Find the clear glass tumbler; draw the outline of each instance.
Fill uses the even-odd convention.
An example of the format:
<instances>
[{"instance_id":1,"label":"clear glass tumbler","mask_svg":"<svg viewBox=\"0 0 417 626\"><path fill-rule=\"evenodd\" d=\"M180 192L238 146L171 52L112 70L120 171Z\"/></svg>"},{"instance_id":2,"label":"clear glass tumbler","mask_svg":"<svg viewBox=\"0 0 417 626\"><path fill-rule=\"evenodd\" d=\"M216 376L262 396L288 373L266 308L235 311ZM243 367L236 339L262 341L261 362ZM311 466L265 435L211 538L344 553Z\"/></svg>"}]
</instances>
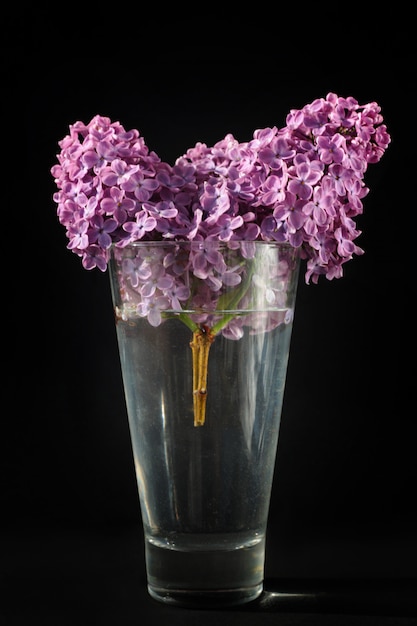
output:
<instances>
[{"instance_id":1,"label":"clear glass tumbler","mask_svg":"<svg viewBox=\"0 0 417 626\"><path fill-rule=\"evenodd\" d=\"M291 335L299 267L297 252L287 245L261 242L224 244L214 243L139 242L123 248L113 247L110 271L121 365L143 523L148 590L152 597L163 602L186 606L219 607L245 603L258 597L263 589L266 531Z\"/></svg>"}]
</instances>

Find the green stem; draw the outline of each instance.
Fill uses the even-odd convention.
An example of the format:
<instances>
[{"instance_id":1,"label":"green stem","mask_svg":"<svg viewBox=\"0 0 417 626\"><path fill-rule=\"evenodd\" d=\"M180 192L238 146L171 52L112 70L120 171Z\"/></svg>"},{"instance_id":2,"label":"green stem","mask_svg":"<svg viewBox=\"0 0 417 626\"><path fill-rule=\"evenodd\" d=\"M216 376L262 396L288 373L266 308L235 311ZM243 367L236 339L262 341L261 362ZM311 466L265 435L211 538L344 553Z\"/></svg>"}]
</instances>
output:
<instances>
[{"instance_id":1,"label":"green stem","mask_svg":"<svg viewBox=\"0 0 417 626\"><path fill-rule=\"evenodd\" d=\"M249 268L245 279L240 286L227 295L227 300L220 298L217 307L220 309L235 309L250 287L254 270L254 264L252 263ZM212 336L217 334L237 315L231 312L223 315L221 319L216 322L211 329Z\"/></svg>"},{"instance_id":2,"label":"green stem","mask_svg":"<svg viewBox=\"0 0 417 626\"><path fill-rule=\"evenodd\" d=\"M180 313L180 314L174 316L176 317L181 321L193 332L195 332L200 328L199 325L194 322L189 316L184 313Z\"/></svg>"}]
</instances>

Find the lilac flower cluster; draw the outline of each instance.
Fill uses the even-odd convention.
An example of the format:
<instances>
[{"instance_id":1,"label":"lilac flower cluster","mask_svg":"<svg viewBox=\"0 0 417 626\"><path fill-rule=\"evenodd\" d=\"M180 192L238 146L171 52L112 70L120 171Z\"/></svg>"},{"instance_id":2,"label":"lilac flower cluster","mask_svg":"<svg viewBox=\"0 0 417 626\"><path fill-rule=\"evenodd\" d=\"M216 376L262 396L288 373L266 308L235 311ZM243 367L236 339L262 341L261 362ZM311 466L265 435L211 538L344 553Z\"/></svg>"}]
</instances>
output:
<instances>
[{"instance_id":1,"label":"lilac flower cluster","mask_svg":"<svg viewBox=\"0 0 417 626\"><path fill-rule=\"evenodd\" d=\"M256 130L251 141L240 143L230 133L212 147L200 142L177 159L172 167L149 150L138 130L126 131L120 123L98 115L87 124L78 121L70 127L70 134L61 141L58 163L50 169L59 190L54 195L59 220L66 228L69 249L81 257L84 268L106 270L112 244L121 248L134 241L265 241L288 242L307 261L306 280L316 282L322 274L329 279L342 277L342 264L364 251L354 243L360 233L353 219L363 211L362 200L369 191L363 180L368 164L378 162L391 141L377 102L361 105L352 97L344 98L330 93L298 110L290 110L284 129L275 127Z\"/></svg>"}]
</instances>

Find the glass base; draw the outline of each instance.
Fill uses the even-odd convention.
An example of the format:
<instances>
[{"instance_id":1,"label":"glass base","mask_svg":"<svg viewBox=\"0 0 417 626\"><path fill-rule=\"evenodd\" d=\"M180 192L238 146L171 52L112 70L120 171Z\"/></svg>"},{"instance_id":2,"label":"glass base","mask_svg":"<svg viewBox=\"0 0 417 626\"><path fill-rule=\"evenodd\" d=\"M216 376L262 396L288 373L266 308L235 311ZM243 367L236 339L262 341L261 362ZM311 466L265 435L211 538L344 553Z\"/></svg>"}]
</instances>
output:
<instances>
[{"instance_id":1,"label":"glass base","mask_svg":"<svg viewBox=\"0 0 417 626\"><path fill-rule=\"evenodd\" d=\"M145 549L147 569L148 591L153 598L164 603L198 607L224 607L237 605L249 602L255 599L262 593L263 587L265 544L264 537L260 536L250 541L247 533L242 543L242 536L235 533L231 535L176 535L175 548L154 540L145 542Z\"/></svg>"},{"instance_id":2,"label":"glass base","mask_svg":"<svg viewBox=\"0 0 417 626\"><path fill-rule=\"evenodd\" d=\"M160 602L181 607L212 609L232 607L250 602L258 598L261 594L263 590L263 584L261 583L253 587L227 590L196 590L171 589L159 588L148 584L148 591L151 597Z\"/></svg>"}]
</instances>

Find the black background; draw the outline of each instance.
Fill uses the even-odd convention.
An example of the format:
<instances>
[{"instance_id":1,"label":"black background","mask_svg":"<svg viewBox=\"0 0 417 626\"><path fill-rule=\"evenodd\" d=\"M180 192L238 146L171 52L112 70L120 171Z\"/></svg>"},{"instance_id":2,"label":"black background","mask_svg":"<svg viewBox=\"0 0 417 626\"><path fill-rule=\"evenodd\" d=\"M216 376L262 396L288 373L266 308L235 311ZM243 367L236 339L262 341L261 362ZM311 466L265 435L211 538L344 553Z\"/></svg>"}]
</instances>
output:
<instances>
[{"instance_id":1,"label":"black background","mask_svg":"<svg viewBox=\"0 0 417 626\"><path fill-rule=\"evenodd\" d=\"M230 131L239 141L249 140L256 128L285 124L286 113L330 92L355 97L361 104L375 100L380 104L392 141L380 163L370 166L365 181L370 188L358 226L364 232L357 241L366 252L346 264L344 278L308 286L300 278L268 531L266 577L272 587L286 580L409 580L417 577L416 446L413 270L412 261L415 204L410 141L410 95L408 43L400 39L375 47L375 36L360 39L362 45L333 58L331 44L326 50L303 37L303 55L291 56L292 43L251 37L239 47L226 27L215 47L198 29L170 34L170 45L158 31L147 45L132 29L128 16L109 18L105 28L78 19L64 37L38 14L29 25L23 61L6 63L12 91L23 89L24 121L12 126L18 142L26 144L14 203L6 212L13 215L8 260L3 267L6 319L4 323L6 379L4 407L2 517L8 599L4 613L12 625L33 616L55 617L55 625L92 623L79 617L96 608L100 623L127 624L136 611L136 589L144 615L153 602L146 597L139 508L118 357L108 275L82 269L79 258L67 249L64 228L57 221L51 168L70 124L100 114L140 130L148 146L170 163L199 141L212 145ZM126 619L106 622L105 616L122 614ZM140 35L146 36L147 24L141 22Z\"/></svg>"}]
</instances>

